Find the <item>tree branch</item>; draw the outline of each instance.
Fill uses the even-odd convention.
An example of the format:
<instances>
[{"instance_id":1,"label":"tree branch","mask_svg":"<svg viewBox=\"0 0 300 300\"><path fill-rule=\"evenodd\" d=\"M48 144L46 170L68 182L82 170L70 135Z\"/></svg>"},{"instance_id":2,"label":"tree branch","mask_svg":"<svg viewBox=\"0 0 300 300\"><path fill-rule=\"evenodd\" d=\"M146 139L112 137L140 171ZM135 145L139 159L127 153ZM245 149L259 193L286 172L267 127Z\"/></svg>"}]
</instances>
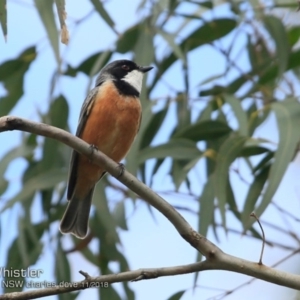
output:
<instances>
[{"instance_id":1,"label":"tree branch","mask_svg":"<svg viewBox=\"0 0 300 300\"><path fill-rule=\"evenodd\" d=\"M149 279L164 276L183 274L199 271L208 270L224 270L231 271L247 275L280 285L296 289L300 289L300 276L273 269L268 267L257 262L252 262L229 255L225 253L219 248L203 236L194 230L188 223L171 205L131 174L125 170L120 178L119 165L101 152L95 150L91 151L91 146L82 140L63 130L52 126L27 120L21 118L10 116L5 116L0 118L0 132L12 130L19 130L36 134L57 140L71 147L80 153L87 156L96 164L101 166L126 186L159 211L171 222L181 236L204 256L206 260L195 264L184 266L168 268L140 270L108 275L104 275L97 278L96 282L106 282L111 283L123 281ZM33 292L39 293L39 297L68 292L76 290L65 287L60 288L56 286L49 289L38 290ZM77 289L83 289L91 286L91 278L87 277L83 282L79 282ZM12 293L1 296L0 299L12 299L7 297L12 294L16 295L21 293ZM34 298L28 296L14 299L23 299ZM93 283L96 278L92 278ZM29 292L20 292L23 294ZM87 281L90 285L86 285Z\"/></svg>"}]
</instances>

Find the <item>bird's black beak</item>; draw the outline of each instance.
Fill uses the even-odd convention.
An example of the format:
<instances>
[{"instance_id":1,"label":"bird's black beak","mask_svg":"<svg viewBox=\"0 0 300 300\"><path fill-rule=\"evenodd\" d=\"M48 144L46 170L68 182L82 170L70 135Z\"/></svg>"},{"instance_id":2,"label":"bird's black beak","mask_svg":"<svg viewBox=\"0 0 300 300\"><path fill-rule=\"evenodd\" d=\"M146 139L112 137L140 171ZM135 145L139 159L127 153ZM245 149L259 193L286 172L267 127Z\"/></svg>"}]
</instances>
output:
<instances>
[{"instance_id":1,"label":"bird's black beak","mask_svg":"<svg viewBox=\"0 0 300 300\"><path fill-rule=\"evenodd\" d=\"M151 66L140 66L139 68L139 72L140 71L143 73L145 73L151 70L152 69L154 68Z\"/></svg>"}]
</instances>

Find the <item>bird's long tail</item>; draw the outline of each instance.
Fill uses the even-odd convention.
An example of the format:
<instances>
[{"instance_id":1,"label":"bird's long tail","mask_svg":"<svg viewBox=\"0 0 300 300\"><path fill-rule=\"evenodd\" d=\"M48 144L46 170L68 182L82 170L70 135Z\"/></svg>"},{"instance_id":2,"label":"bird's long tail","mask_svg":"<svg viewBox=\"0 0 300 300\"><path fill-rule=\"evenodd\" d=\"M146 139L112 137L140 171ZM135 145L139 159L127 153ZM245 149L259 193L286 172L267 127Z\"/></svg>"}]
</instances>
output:
<instances>
[{"instance_id":1,"label":"bird's long tail","mask_svg":"<svg viewBox=\"0 0 300 300\"><path fill-rule=\"evenodd\" d=\"M86 197L82 198L75 195L74 194L72 198L69 202L66 210L60 224L60 231L63 233L71 233L81 239L85 238L87 234L88 228L89 215L91 206L94 187L89 191Z\"/></svg>"}]
</instances>

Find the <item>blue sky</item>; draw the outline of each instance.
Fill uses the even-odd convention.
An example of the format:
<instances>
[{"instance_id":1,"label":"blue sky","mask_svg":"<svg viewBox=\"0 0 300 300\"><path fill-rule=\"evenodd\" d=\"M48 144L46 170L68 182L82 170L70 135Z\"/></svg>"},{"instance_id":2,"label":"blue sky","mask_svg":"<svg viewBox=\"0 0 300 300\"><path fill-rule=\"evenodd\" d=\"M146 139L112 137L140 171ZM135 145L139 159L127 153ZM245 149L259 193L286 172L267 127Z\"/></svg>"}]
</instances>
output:
<instances>
[{"instance_id":1,"label":"blue sky","mask_svg":"<svg viewBox=\"0 0 300 300\"><path fill-rule=\"evenodd\" d=\"M25 79L25 94L11 113L22 117L38 120L38 112L47 110L49 102L49 82L56 65L52 50L47 41L46 33L30 0L23 1L11 0L8 4L8 40L6 44L0 36L0 63L15 57L25 48L32 45L37 45L39 57L32 65ZM128 220L129 231L121 231L122 250L128 258L131 268L164 267L191 263L195 261L196 253L178 234L170 223L159 213L154 211L155 221L151 216L145 203L137 201L138 210ZM111 49L116 38L115 34L99 17L97 13L92 14L87 21L76 27L72 22L88 14L93 9L89 1L75 5L67 0L67 6L70 35L70 43L68 47L61 45L61 52L64 60L76 67L84 58L100 50ZM182 299L207 299L222 292L205 288L198 288L194 291L190 289L193 285L193 274L155 279L131 284L136 293L137 300L166 299L177 291L189 289ZM223 70L226 62L209 46L205 46L190 55L190 61L201 61L201 70L191 65L192 92L197 92L196 85L204 79ZM56 92L62 92L71 100L69 124L72 132L76 130L78 116L90 79L80 73L76 78L62 78ZM226 235L220 230L221 249L231 254L250 260L258 260L261 244L246 237L230 234ZM287 202L290 212L299 211L299 184L294 180L299 172L299 158L295 164L291 165L274 199L280 203ZM146 10L139 15L136 11L139 0L126 1L126 5L121 5L119 0L107 1L106 8L116 23L117 29L121 32L137 21ZM267 293L269 299L283 299L286 295L287 289L256 280L254 283L227 297L228 300L243 299L265 299ZM242 275L220 271L211 271L200 274L199 284L203 287L213 287L231 289L251 278ZM10 189L3 197L10 197L18 191L24 163L21 159L17 159L10 166L5 176L11 181ZM75 280L81 280L82 276L77 272L82 269L94 276L98 275L98 269L87 263L79 254L71 254L70 259ZM9 132L0 134L0 157L12 147L18 144L20 133ZM45 269L43 280L53 281L52 271L53 259L50 252L45 251L36 267ZM269 266L288 253L278 249L267 247L264 262ZM259 130L259 135L277 141L277 134L273 118ZM170 178L163 174L157 174L153 180L158 191L170 190L172 186ZM167 80L177 85L182 84L180 77L180 65L175 65L166 75ZM265 219L272 220L278 224L285 225L286 221L281 219L274 208L270 208L264 215ZM234 173L230 179L236 183L236 197L241 200L246 192L242 184ZM297 272L298 257L280 265L280 269ZM11 218L18 215L18 209L14 209L1 217L1 228L5 228ZM166 134L174 123L171 113L168 122L156 141L158 143L164 141ZM0 253L4 253L17 230L12 223L6 243L0 246ZM162 194L166 200L178 205L183 203L183 199L177 196ZM197 229L197 218L186 211L183 215L193 227ZM200 191L196 183L198 179L205 182L201 173L194 172L194 189ZM82 300L92 296L95 291L89 290L82 292L78 299ZM166 95L167 89L162 84L155 90L156 95ZM266 234L271 240L282 239L275 231L270 231ZM229 226L241 228L234 218L229 217ZM130 216L134 207L127 201L127 211ZM185 201L190 208L197 209L197 203ZM225 5L220 11L220 15L229 14ZM209 238L216 243L213 234L209 232ZM4 256L0 254L0 264L4 263ZM71 241L66 237L66 248ZM116 54L113 59L124 57ZM3 91L0 84L0 96ZM120 285L116 285L121 293ZM245 69L248 63L245 59Z\"/></svg>"}]
</instances>

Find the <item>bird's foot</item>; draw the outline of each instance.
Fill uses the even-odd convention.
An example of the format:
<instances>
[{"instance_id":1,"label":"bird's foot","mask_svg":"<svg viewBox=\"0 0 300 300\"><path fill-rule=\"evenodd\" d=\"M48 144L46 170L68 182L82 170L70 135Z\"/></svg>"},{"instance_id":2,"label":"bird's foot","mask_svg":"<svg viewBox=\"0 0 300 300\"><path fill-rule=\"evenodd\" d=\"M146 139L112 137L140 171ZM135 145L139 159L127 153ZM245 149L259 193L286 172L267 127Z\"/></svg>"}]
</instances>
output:
<instances>
[{"instance_id":1,"label":"bird's foot","mask_svg":"<svg viewBox=\"0 0 300 300\"><path fill-rule=\"evenodd\" d=\"M95 150L98 151L99 150L98 147L93 144L90 145L91 152L92 156L93 154ZM89 159L89 163L90 161L92 164L93 160L93 157L92 157Z\"/></svg>"},{"instance_id":2,"label":"bird's foot","mask_svg":"<svg viewBox=\"0 0 300 300\"><path fill-rule=\"evenodd\" d=\"M118 178L119 178L124 174L125 168L124 164L123 163L119 163L118 167L120 172L119 173L117 177Z\"/></svg>"}]
</instances>

